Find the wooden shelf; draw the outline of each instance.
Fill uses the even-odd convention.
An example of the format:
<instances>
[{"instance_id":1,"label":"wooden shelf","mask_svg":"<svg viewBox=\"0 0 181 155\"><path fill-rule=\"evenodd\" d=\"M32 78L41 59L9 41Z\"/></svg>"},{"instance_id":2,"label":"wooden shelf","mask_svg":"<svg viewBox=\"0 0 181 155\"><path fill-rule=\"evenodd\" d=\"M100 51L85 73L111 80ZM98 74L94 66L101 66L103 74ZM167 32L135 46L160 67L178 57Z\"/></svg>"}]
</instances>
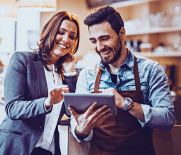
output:
<instances>
[{"instance_id":1,"label":"wooden shelf","mask_svg":"<svg viewBox=\"0 0 181 155\"><path fill-rule=\"evenodd\" d=\"M135 56L136 55L147 57L181 57L181 52L162 52L158 53L154 52L134 52Z\"/></svg>"},{"instance_id":2,"label":"wooden shelf","mask_svg":"<svg viewBox=\"0 0 181 155\"><path fill-rule=\"evenodd\" d=\"M126 32L126 36L139 35L147 34L160 33L172 32L181 31L181 27L166 27L162 28L159 28L145 29L135 31L129 32L130 31Z\"/></svg>"}]
</instances>

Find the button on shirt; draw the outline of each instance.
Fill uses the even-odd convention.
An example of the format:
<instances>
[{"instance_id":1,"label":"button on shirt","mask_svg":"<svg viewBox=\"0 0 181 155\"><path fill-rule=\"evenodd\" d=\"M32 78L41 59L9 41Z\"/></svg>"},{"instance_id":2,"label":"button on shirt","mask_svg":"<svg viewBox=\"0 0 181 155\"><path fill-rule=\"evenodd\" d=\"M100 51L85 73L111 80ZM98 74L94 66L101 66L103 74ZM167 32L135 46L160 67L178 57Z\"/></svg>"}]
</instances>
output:
<instances>
[{"instance_id":1,"label":"button on shirt","mask_svg":"<svg viewBox=\"0 0 181 155\"><path fill-rule=\"evenodd\" d=\"M144 113L145 119L145 123L138 120L143 128L145 127L149 127L150 131L153 132L153 128L156 128L164 130L170 130L173 126L175 122L175 118L174 107L173 105L167 76L166 76L165 72L158 62L139 56L135 56L137 57L137 61L139 73L141 89L143 92L144 103L141 105ZM111 87L118 91L122 91L126 90L127 91L136 90L133 70L134 64L134 57L133 52L129 51L126 61L121 65L120 64L119 70L117 76L117 82L118 83L114 84L111 79L111 75L101 60L101 62L83 69L80 73L79 76L76 87L76 93L89 93L94 91L95 79L100 66L103 71L101 77L99 85L99 91L106 89ZM72 127L72 132L74 136L78 139L74 131L76 124L75 120L72 116L71 125L74 124ZM91 138L91 135L88 136Z\"/></svg>"}]
</instances>

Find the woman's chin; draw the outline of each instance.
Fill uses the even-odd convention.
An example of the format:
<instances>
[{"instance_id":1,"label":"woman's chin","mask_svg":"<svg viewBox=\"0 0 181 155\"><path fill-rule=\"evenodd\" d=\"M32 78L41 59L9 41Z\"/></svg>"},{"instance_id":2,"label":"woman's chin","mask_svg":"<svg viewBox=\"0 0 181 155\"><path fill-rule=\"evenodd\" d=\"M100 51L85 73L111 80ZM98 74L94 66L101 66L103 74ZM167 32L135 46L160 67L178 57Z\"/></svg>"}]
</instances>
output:
<instances>
[{"instance_id":1,"label":"woman's chin","mask_svg":"<svg viewBox=\"0 0 181 155\"><path fill-rule=\"evenodd\" d=\"M57 57L61 57L65 55L66 54L68 53L66 52L59 51L55 51L54 50L53 55Z\"/></svg>"}]
</instances>

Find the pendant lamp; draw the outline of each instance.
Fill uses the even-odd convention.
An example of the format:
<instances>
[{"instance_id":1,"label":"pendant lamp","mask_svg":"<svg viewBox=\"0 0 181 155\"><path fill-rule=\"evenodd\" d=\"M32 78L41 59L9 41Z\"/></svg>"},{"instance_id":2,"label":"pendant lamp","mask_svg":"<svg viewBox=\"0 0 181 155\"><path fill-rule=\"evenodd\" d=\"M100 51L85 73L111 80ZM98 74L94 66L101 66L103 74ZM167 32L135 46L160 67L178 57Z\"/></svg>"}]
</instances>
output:
<instances>
[{"instance_id":1,"label":"pendant lamp","mask_svg":"<svg viewBox=\"0 0 181 155\"><path fill-rule=\"evenodd\" d=\"M20 0L19 7L21 9L34 11L34 10L39 12L43 12L56 11L57 5L57 4L56 0Z\"/></svg>"},{"instance_id":2,"label":"pendant lamp","mask_svg":"<svg viewBox=\"0 0 181 155\"><path fill-rule=\"evenodd\" d=\"M0 17L10 17L17 18L17 0L0 0Z\"/></svg>"}]
</instances>

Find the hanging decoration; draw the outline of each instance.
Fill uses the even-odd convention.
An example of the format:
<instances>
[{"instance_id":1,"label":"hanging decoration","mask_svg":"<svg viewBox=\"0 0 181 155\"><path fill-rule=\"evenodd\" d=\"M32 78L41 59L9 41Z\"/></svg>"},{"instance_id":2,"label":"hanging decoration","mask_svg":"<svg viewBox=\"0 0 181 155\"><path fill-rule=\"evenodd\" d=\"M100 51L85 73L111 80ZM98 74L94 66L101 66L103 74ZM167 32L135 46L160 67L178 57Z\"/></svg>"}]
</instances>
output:
<instances>
[{"instance_id":1,"label":"hanging decoration","mask_svg":"<svg viewBox=\"0 0 181 155\"><path fill-rule=\"evenodd\" d=\"M20 0L19 7L20 9L33 10L40 12L43 12L56 11L57 5L57 4L56 0Z\"/></svg>"}]
</instances>

